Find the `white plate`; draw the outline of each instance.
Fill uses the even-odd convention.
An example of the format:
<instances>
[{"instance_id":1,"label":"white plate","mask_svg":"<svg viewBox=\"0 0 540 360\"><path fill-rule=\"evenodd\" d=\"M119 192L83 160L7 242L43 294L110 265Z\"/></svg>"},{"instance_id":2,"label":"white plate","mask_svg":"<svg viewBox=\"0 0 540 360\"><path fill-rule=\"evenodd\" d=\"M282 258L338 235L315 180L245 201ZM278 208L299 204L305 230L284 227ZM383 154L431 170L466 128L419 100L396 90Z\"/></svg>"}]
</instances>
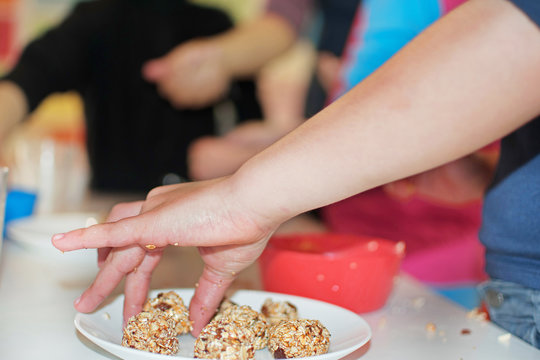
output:
<instances>
[{"instance_id":1,"label":"white plate","mask_svg":"<svg viewBox=\"0 0 540 360\"><path fill-rule=\"evenodd\" d=\"M331 334L329 353L308 358L314 360L337 360L351 353L368 342L371 336L371 331L369 326L360 316L346 309L320 301L289 295L257 291L242 290L236 292L231 299L239 305L248 305L258 311L266 298L270 297L276 301L288 301L297 306L300 317L319 320L327 327ZM151 353L121 346L122 332L122 316L123 296L119 296L110 304L91 314L78 313L74 320L76 328L91 341L111 353L123 359L170 359L170 356ZM181 335L179 353L173 358L184 359L193 359L193 350L195 339L192 335ZM173 289L189 304L194 289ZM256 360L273 359L267 348L256 352ZM155 297L158 292L165 292L169 290L155 290L150 293L150 297Z\"/></svg>"}]
</instances>

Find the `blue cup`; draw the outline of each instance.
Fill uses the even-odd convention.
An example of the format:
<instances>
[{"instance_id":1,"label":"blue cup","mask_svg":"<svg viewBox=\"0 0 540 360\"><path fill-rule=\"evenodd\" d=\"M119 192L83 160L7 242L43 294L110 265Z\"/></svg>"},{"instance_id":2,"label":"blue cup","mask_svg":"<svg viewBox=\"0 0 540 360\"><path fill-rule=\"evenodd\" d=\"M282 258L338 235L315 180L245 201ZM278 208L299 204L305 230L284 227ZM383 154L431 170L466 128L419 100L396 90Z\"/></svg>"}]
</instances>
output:
<instances>
[{"instance_id":1,"label":"blue cup","mask_svg":"<svg viewBox=\"0 0 540 360\"><path fill-rule=\"evenodd\" d=\"M37 196L35 193L23 190L17 189L12 189L8 191L6 201L5 216L5 220L4 224L7 225L10 221L15 220L21 218L27 217L33 214ZM4 236L6 227L4 226Z\"/></svg>"}]
</instances>

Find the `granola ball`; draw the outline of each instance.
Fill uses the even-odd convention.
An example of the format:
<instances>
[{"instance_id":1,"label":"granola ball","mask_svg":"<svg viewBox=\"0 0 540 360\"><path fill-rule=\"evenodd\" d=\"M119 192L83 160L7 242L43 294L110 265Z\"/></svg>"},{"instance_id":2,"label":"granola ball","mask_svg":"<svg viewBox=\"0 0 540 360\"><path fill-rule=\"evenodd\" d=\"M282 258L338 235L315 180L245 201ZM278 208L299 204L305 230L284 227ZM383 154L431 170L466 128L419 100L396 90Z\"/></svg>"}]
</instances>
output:
<instances>
[{"instance_id":1,"label":"granola ball","mask_svg":"<svg viewBox=\"0 0 540 360\"><path fill-rule=\"evenodd\" d=\"M237 305L231 305L225 310L217 315L216 316L215 320L225 319L230 322L233 322L239 326L250 328L253 332L255 337L253 344L256 351L262 349L267 346L268 335L267 331L269 326L265 316L246 305L239 306Z\"/></svg>"},{"instance_id":2,"label":"granola ball","mask_svg":"<svg viewBox=\"0 0 540 360\"><path fill-rule=\"evenodd\" d=\"M204 327L195 342L194 353L194 358L207 359L234 360L244 360L253 359L255 355L255 350L253 344L254 334L249 328L240 326L236 323L224 318L219 320L214 320Z\"/></svg>"},{"instance_id":3,"label":"granola ball","mask_svg":"<svg viewBox=\"0 0 540 360\"><path fill-rule=\"evenodd\" d=\"M296 306L287 301L279 302L280 301L275 302L270 298L266 299L261 308L261 312L267 319L270 325L274 325L278 324L282 320L292 320L298 318L297 310Z\"/></svg>"},{"instance_id":4,"label":"granola ball","mask_svg":"<svg viewBox=\"0 0 540 360\"><path fill-rule=\"evenodd\" d=\"M221 314L226 310L232 306L236 306L239 305L227 298L224 298L221 302L216 314L216 316L220 315Z\"/></svg>"},{"instance_id":5,"label":"granola ball","mask_svg":"<svg viewBox=\"0 0 540 360\"><path fill-rule=\"evenodd\" d=\"M176 333L174 320L173 320L162 312L142 312L135 316L131 317L123 331L122 346L133 348L140 350L169 355L176 354L179 348L179 344Z\"/></svg>"},{"instance_id":6,"label":"granola ball","mask_svg":"<svg viewBox=\"0 0 540 360\"><path fill-rule=\"evenodd\" d=\"M330 340L330 332L317 320L298 319L300 320L285 320L276 325L272 326L269 331L268 349L276 359L304 357L319 355L327 353L329 348Z\"/></svg>"},{"instance_id":7,"label":"granola ball","mask_svg":"<svg viewBox=\"0 0 540 360\"><path fill-rule=\"evenodd\" d=\"M152 298L147 300L143 307L143 311L161 311L174 320L177 336L186 333L192 330L192 323L189 319L189 312L182 299L178 294L173 291L170 291L166 293L159 293L156 298Z\"/></svg>"}]
</instances>

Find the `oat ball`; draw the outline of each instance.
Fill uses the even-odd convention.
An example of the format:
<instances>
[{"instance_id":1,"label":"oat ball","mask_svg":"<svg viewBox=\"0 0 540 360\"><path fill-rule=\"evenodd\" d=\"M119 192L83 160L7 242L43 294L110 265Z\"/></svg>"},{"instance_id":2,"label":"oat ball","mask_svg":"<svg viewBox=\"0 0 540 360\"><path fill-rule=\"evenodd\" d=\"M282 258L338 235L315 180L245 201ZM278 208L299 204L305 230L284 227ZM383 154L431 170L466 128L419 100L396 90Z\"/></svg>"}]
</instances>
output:
<instances>
[{"instance_id":1,"label":"oat ball","mask_svg":"<svg viewBox=\"0 0 540 360\"><path fill-rule=\"evenodd\" d=\"M306 357L324 354L328 352L330 341L330 332L317 320L298 319L300 320L285 320L276 325L272 326L269 331L268 349L275 359Z\"/></svg>"},{"instance_id":2,"label":"oat ball","mask_svg":"<svg viewBox=\"0 0 540 360\"><path fill-rule=\"evenodd\" d=\"M147 300L143 307L143 311L161 311L174 320L177 336L186 333L192 330L192 323L189 319L189 312L182 299L178 294L173 291L170 291L166 293L159 293L156 297Z\"/></svg>"},{"instance_id":3,"label":"oat ball","mask_svg":"<svg viewBox=\"0 0 540 360\"><path fill-rule=\"evenodd\" d=\"M268 335L267 331L268 331L269 324L266 319L265 316L246 305L239 306L237 305L231 305L221 313L218 313L215 318L217 320L225 319L236 324L241 327L246 327L251 329L255 336L253 344L256 351L262 349L267 346Z\"/></svg>"},{"instance_id":4,"label":"oat ball","mask_svg":"<svg viewBox=\"0 0 540 360\"><path fill-rule=\"evenodd\" d=\"M227 319L214 320L204 327L196 341L194 348L194 357L202 359L239 360L253 359L255 355L255 350L253 345L254 337L254 333L248 328L239 326L238 323L232 322Z\"/></svg>"},{"instance_id":5,"label":"oat ball","mask_svg":"<svg viewBox=\"0 0 540 360\"><path fill-rule=\"evenodd\" d=\"M174 320L161 312L152 311L154 312L142 312L135 316L131 317L123 331L122 346L128 347L150 352L168 355L176 354L179 348L179 344L176 333Z\"/></svg>"},{"instance_id":6,"label":"oat ball","mask_svg":"<svg viewBox=\"0 0 540 360\"><path fill-rule=\"evenodd\" d=\"M278 324L282 320L292 320L298 318L297 310L296 306L287 301L280 302L278 301L274 302L271 298L266 299L261 308L261 312L266 318L270 325L274 325Z\"/></svg>"},{"instance_id":7,"label":"oat ball","mask_svg":"<svg viewBox=\"0 0 540 360\"><path fill-rule=\"evenodd\" d=\"M235 306L239 305L227 298L224 298L221 302L218 309L217 310L216 316L223 313L226 310L232 306Z\"/></svg>"}]
</instances>

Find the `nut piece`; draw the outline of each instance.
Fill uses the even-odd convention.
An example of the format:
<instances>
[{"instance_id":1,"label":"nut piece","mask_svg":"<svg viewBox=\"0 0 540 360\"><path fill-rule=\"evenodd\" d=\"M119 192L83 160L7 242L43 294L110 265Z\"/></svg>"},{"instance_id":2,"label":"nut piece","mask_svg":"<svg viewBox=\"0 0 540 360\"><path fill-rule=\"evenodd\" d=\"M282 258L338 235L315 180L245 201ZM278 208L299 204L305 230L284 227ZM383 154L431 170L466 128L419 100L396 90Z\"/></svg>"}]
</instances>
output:
<instances>
[{"instance_id":1,"label":"nut piece","mask_svg":"<svg viewBox=\"0 0 540 360\"><path fill-rule=\"evenodd\" d=\"M261 308L261 312L267 319L270 325L274 325L278 324L281 320L293 320L298 318L297 310L296 306L287 301L279 302L275 302L270 298L266 299Z\"/></svg>"},{"instance_id":2,"label":"nut piece","mask_svg":"<svg viewBox=\"0 0 540 360\"><path fill-rule=\"evenodd\" d=\"M253 359L255 355L255 350L253 345L254 334L249 328L240 326L238 323L232 322L228 319L224 318L220 320L214 320L204 327L196 341L194 348L194 357L204 359L237 360L244 360Z\"/></svg>"},{"instance_id":3,"label":"nut piece","mask_svg":"<svg viewBox=\"0 0 540 360\"><path fill-rule=\"evenodd\" d=\"M179 345L174 328L174 321L162 312L142 312L137 315L130 318L126 326L123 331L122 346L128 347L150 352L168 355L177 354Z\"/></svg>"},{"instance_id":4,"label":"nut piece","mask_svg":"<svg viewBox=\"0 0 540 360\"><path fill-rule=\"evenodd\" d=\"M159 311L163 312L168 316L172 318L175 323L175 328L178 336L192 330L192 323L189 319L189 312L182 299L178 294L173 291L170 291L166 293L159 293L156 298L152 298L147 300L143 307L143 311Z\"/></svg>"},{"instance_id":5,"label":"nut piece","mask_svg":"<svg viewBox=\"0 0 540 360\"><path fill-rule=\"evenodd\" d=\"M327 353L329 348L330 340L330 332L317 320L300 319L298 320L285 320L276 325L272 326L269 331L268 349L276 359L304 357L313 356Z\"/></svg>"},{"instance_id":6,"label":"nut piece","mask_svg":"<svg viewBox=\"0 0 540 360\"><path fill-rule=\"evenodd\" d=\"M249 328L254 334L254 339L253 344L256 351L262 349L267 346L269 324L263 314L259 313L246 305L239 306L237 305L231 305L220 313L216 314L215 320L222 320L234 323L239 326Z\"/></svg>"}]
</instances>

